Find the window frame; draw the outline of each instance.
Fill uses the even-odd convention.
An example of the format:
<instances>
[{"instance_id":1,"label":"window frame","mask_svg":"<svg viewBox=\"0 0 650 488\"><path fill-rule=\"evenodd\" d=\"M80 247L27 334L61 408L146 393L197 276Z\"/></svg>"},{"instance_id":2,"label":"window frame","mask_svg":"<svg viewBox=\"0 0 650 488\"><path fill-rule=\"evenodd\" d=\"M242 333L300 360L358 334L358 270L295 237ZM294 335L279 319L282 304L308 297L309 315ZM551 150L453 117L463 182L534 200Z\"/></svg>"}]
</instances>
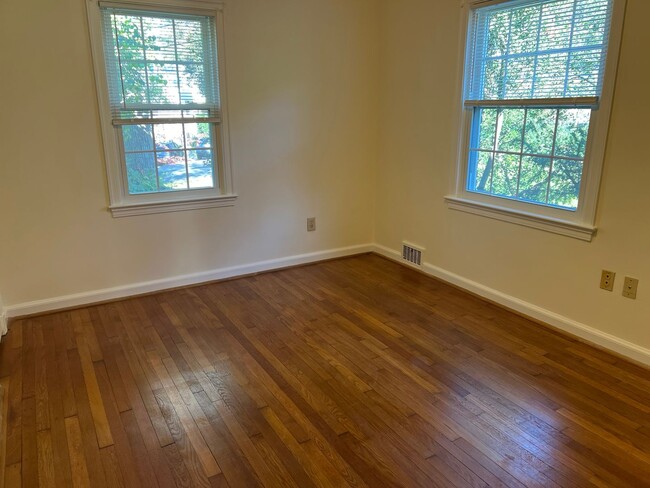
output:
<instances>
[{"instance_id":1,"label":"window frame","mask_svg":"<svg viewBox=\"0 0 650 488\"><path fill-rule=\"evenodd\" d=\"M87 14L98 102L110 203L108 208L114 217L121 217L216 207L233 206L237 198L234 185L229 143L228 110L225 69L223 14L223 3L216 0L87 0ZM129 193L121 126L114 126L111 110L102 31L101 6L169 13L187 14L213 17L216 31L216 48L220 102L220 122L209 122L213 139L214 188L134 194Z\"/></svg>"},{"instance_id":2,"label":"window frame","mask_svg":"<svg viewBox=\"0 0 650 488\"><path fill-rule=\"evenodd\" d=\"M466 64L472 48L472 15L476 9L507 3L519 4L521 0L465 0L461 8L461 39L459 53L460 64L457 84L459 113L457 142L454 150L456 154L456 164L453 172L452 193L444 197L448 208L547 231L587 241L591 241L597 230L595 221L616 79L625 10L627 0L613 0L612 15L602 91L597 104L592 111L588 134L578 206L576 210L563 209L470 191L467 188L471 131L474 117L474 106L465 106ZM533 105L540 108L553 106L552 99L536 99L525 105L528 109ZM493 101L496 106L520 106L507 101Z\"/></svg>"}]
</instances>

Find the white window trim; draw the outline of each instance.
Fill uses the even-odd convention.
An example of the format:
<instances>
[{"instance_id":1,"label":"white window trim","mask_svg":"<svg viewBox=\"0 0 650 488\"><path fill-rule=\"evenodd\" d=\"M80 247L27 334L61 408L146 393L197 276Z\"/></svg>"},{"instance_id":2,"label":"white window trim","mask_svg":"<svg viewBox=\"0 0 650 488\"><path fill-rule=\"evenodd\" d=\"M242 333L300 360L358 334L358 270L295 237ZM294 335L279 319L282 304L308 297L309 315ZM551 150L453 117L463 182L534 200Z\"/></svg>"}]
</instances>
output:
<instances>
[{"instance_id":1,"label":"white window trim","mask_svg":"<svg viewBox=\"0 0 650 488\"><path fill-rule=\"evenodd\" d=\"M237 198L234 186L229 140L227 93L226 87L223 15L223 3L216 0L86 0L88 22L102 133L110 200L109 209L114 217L119 217L218 207L233 206ZM218 178L218 185L213 189L188 190L180 192L173 192L133 195L129 194L125 174L123 151L118 129L114 127L110 108L108 83L105 64L100 6L135 8L140 9L214 16L217 33L217 56L221 104L220 137L216 144L215 157L215 178Z\"/></svg>"},{"instance_id":2,"label":"white window trim","mask_svg":"<svg viewBox=\"0 0 650 488\"><path fill-rule=\"evenodd\" d=\"M468 51L470 17L474 9L500 3L504 3L513 0L466 0L461 7L461 36L459 52L460 62L457 84L458 90L457 105L460 116L456 149L457 158L452 185L452 194L445 196L448 208L547 231L587 241L591 241L597 230L595 221L613 99L615 87L625 11L626 0L614 0L608 50L602 92L597 109L592 112L585 156L584 170L577 211L571 211L507 199L468 191L466 185L469 150L469 141L472 117L472 107L464 107L464 88L466 59Z\"/></svg>"}]
</instances>

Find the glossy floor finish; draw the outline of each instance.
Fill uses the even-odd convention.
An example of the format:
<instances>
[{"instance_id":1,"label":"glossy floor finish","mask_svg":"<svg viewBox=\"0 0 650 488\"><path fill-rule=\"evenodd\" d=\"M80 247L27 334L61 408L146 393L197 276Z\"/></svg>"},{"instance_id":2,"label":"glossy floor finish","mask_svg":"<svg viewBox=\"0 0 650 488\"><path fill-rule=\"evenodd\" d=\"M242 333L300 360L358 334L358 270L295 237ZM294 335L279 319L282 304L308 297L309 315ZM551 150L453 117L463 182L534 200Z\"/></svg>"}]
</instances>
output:
<instances>
[{"instance_id":1,"label":"glossy floor finish","mask_svg":"<svg viewBox=\"0 0 650 488\"><path fill-rule=\"evenodd\" d=\"M650 372L493 306L451 287L371 254L14 322L0 346L0 376L8 386L9 407L5 464L5 486L116 486L345 487L467 487L500 486L519 487L650 487Z\"/></svg>"}]
</instances>

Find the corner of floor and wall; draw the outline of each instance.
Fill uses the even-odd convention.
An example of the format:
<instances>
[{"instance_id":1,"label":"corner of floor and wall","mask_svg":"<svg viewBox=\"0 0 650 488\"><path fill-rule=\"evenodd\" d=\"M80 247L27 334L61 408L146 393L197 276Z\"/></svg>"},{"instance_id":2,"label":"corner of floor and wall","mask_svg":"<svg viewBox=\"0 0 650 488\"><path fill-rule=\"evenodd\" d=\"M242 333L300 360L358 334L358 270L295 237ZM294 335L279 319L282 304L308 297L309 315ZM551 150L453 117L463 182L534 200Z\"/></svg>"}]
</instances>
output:
<instances>
[{"instance_id":1,"label":"corner of floor and wall","mask_svg":"<svg viewBox=\"0 0 650 488\"><path fill-rule=\"evenodd\" d=\"M629 0L597 220L598 234L591 243L447 209L443 198L449 191L456 150L457 111L455 105L459 53L460 1L315 0L225 1L226 73L229 92L231 145L238 201L231 207L113 219L106 209L108 196L84 4L83 0L36 1L6 0L0 4L0 44L8 45L20 37L20 49L0 51L0 65L16 67L5 81L6 99L0 118L0 132L6 140L0 172L0 210L3 231L0 237L0 288L8 317L13 317L330 258L372 251L397 259L403 240L425 247L423 271L632 359L650 365L650 258L650 229L646 224L650 196L644 186L650 175L643 144L650 101L638 96L650 71L650 59L642 52L650 37L643 20L650 15L650 4L644 0ZM621 297L622 277L640 278L639 295L635 301ZM601 269L616 270L618 280L613 294L598 289ZM306 218L316 216L317 232L306 232ZM46 91L42 77L34 75L36 68L48 71ZM66 69L61 69L58 53L66 53Z\"/></svg>"}]
</instances>

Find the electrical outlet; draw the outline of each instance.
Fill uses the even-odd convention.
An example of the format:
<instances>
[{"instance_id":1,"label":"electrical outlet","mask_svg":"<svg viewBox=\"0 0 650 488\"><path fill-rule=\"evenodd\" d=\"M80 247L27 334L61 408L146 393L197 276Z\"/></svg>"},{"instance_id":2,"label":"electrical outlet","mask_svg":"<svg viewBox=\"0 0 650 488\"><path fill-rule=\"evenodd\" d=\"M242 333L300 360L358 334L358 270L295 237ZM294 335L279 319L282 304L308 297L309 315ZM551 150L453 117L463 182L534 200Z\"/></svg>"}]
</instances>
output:
<instances>
[{"instance_id":1,"label":"electrical outlet","mask_svg":"<svg viewBox=\"0 0 650 488\"><path fill-rule=\"evenodd\" d=\"M315 231L316 229L316 221L315 217L312 217L307 219L307 231L310 232Z\"/></svg>"},{"instance_id":2,"label":"electrical outlet","mask_svg":"<svg viewBox=\"0 0 650 488\"><path fill-rule=\"evenodd\" d=\"M611 271L603 270L601 277L600 288L607 291L613 291L614 284L616 273Z\"/></svg>"},{"instance_id":3,"label":"electrical outlet","mask_svg":"<svg viewBox=\"0 0 650 488\"><path fill-rule=\"evenodd\" d=\"M634 278L626 277L624 283L622 295L627 298L636 299L639 280Z\"/></svg>"}]
</instances>

